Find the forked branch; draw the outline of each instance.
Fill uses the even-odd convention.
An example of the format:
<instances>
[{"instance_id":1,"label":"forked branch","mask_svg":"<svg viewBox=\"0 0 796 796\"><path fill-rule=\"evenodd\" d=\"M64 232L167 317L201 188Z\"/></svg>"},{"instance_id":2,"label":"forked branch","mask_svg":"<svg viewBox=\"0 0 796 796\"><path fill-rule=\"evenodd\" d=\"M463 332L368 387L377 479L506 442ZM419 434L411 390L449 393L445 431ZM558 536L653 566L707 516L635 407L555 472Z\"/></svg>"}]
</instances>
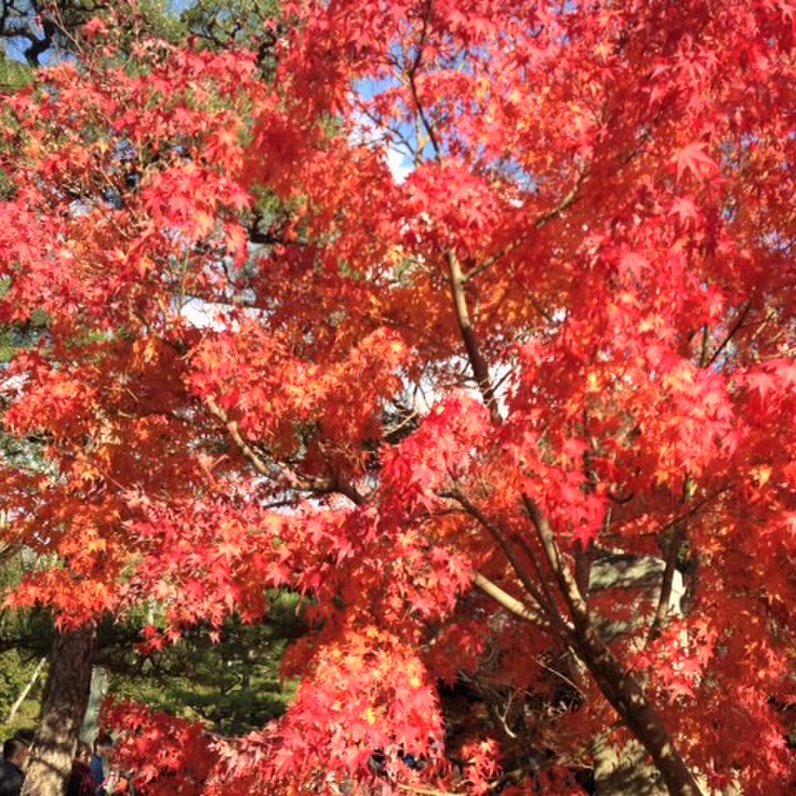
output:
<instances>
[{"instance_id":1,"label":"forked branch","mask_svg":"<svg viewBox=\"0 0 796 796\"><path fill-rule=\"evenodd\" d=\"M365 499L352 484L345 483L338 479L309 478L301 476L286 464L273 459L268 461L261 457L243 437L236 421L230 418L211 396L204 401L211 414L224 425L230 437L246 460L251 464L258 473L270 479L283 478L287 483L289 488L319 494L340 493L357 505L364 503Z\"/></svg>"}]
</instances>

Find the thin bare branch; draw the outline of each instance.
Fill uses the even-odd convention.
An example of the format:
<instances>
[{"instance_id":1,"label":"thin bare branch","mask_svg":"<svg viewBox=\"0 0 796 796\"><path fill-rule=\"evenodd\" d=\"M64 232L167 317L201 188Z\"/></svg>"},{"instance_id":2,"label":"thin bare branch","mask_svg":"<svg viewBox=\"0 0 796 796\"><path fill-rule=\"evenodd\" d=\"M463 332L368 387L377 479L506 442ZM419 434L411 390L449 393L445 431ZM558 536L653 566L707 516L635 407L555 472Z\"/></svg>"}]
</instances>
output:
<instances>
[{"instance_id":1,"label":"thin bare branch","mask_svg":"<svg viewBox=\"0 0 796 796\"><path fill-rule=\"evenodd\" d=\"M535 656L534 659L539 666L563 681L585 699L586 695L581 688L576 685L571 679L561 672L545 663L541 658Z\"/></svg>"},{"instance_id":2,"label":"thin bare branch","mask_svg":"<svg viewBox=\"0 0 796 796\"><path fill-rule=\"evenodd\" d=\"M570 190L555 207L541 214L533 224L531 231L514 239L511 243L502 250L470 270L464 277L465 282L470 281L488 269L502 259L512 253L528 240L533 231L541 230L549 223L560 216L577 201L581 188L588 176L588 167L586 164L579 172L578 178ZM551 320L544 311L538 306L536 302L534 306L546 319Z\"/></svg>"},{"instance_id":3,"label":"thin bare branch","mask_svg":"<svg viewBox=\"0 0 796 796\"><path fill-rule=\"evenodd\" d=\"M421 32L418 42L414 60L406 72L406 77L415 107L422 126L434 151L435 159L439 160L441 156L441 146L431 123L420 100L416 80L417 74L422 63L423 53L432 11L433 3L429 0L426 12L423 17ZM418 156L423 152L418 141Z\"/></svg>"},{"instance_id":4,"label":"thin bare branch","mask_svg":"<svg viewBox=\"0 0 796 796\"><path fill-rule=\"evenodd\" d=\"M699 501L692 503L690 508L686 511L680 514L650 534L658 536L664 534L671 529L680 525L698 513L703 508L730 488L730 484L725 484Z\"/></svg>"},{"instance_id":5,"label":"thin bare branch","mask_svg":"<svg viewBox=\"0 0 796 796\"><path fill-rule=\"evenodd\" d=\"M748 314L751 307L751 300L746 302L739 314L735 322L725 337L710 357L701 367L710 367L714 363L741 328Z\"/></svg>"}]
</instances>

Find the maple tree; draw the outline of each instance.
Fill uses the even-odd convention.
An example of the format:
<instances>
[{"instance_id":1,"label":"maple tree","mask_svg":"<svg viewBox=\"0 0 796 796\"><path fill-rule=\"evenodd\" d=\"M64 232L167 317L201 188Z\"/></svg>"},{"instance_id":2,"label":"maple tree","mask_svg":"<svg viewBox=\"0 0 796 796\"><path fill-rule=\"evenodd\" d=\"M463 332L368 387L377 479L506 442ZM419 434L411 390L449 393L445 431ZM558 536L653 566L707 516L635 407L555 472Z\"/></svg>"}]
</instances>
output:
<instances>
[{"instance_id":1,"label":"maple tree","mask_svg":"<svg viewBox=\"0 0 796 796\"><path fill-rule=\"evenodd\" d=\"M223 793L376 792L453 789L486 794L501 778L504 740L474 724L461 739L447 733L437 683L487 671L492 684L530 694L549 689L550 655L564 656L578 706L538 722L533 742L552 747L558 761L587 758L595 735L638 740L673 795L737 783L747 793L785 792L795 773L782 713L793 702L794 494L793 155L794 9L776 0L569 2L339 1L283 5L274 78L265 80L254 53L230 44L216 53L142 37L127 54L116 48L117 30L135 31L135 3L84 25L77 59L43 71L4 103L0 320L9 325L46 315L46 332L3 371L4 429L41 445L49 466L35 471L3 463L4 538L30 546L49 560L8 597L16 606L47 604L67 628L154 602L163 609L163 623L146 629L144 645L156 650L199 621L218 628L232 612L253 623L263 615L268 587L303 593L315 631L288 652L284 670L303 679L287 716L240 740L210 739L196 728L125 705L112 709L128 760L140 759L145 791ZM663 575L649 619L612 640L600 628L623 601L590 592L590 567L607 551L663 558ZM690 605L681 617L668 611L675 571L686 573ZM550 768L545 792L570 792ZM532 771L511 786L533 793Z\"/></svg>"}]
</instances>

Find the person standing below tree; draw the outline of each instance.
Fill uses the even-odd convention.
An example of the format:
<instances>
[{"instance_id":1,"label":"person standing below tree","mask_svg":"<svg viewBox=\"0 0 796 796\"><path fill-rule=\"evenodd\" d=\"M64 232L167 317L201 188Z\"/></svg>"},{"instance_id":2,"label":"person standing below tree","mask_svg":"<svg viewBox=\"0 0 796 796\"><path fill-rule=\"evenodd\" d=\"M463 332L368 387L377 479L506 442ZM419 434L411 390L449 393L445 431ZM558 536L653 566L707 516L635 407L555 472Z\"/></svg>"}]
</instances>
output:
<instances>
[{"instance_id":1,"label":"person standing below tree","mask_svg":"<svg viewBox=\"0 0 796 796\"><path fill-rule=\"evenodd\" d=\"M110 735L105 732L100 732L94 742L94 754L91 758L90 764L90 768L94 783L95 791L98 796L104 796L108 793L105 772L105 766L113 750L113 741Z\"/></svg>"},{"instance_id":2,"label":"person standing below tree","mask_svg":"<svg viewBox=\"0 0 796 796\"><path fill-rule=\"evenodd\" d=\"M6 740L3 747L3 761L0 767L0 796L19 796L25 778L24 769L27 761L29 750L28 744L17 738Z\"/></svg>"},{"instance_id":3,"label":"person standing below tree","mask_svg":"<svg viewBox=\"0 0 796 796\"><path fill-rule=\"evenodd\" d=\"M97 789L95 785L90 764L92 755L90 745L83 741L78 742L77 753L75 757L67 789L67 796L95 796Z\"/></svg>"}]
</instances>

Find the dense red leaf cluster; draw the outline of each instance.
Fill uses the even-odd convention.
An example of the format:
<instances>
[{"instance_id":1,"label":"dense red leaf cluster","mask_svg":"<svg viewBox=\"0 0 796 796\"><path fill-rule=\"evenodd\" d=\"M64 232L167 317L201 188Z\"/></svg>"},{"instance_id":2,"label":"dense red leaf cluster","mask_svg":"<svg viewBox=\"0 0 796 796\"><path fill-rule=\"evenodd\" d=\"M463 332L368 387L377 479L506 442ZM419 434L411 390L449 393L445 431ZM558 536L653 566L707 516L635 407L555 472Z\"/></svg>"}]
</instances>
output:
<instances>
[{"instance_id":1,"label":"dense red leaf cluster","mask_svg":"<svg viewBox=\"0 0 796 796\"><path fill-rule=\"evenodd\" d=\"M582 707L551 718L556 762L587 759L590 740L617 720L644 745L673 793L695 793L688 769L715 785L738 780L748 793L785 793L795 773L781 712L793 694L796 515L794 315L794 12L778 0L634 0L556 3L499 0L289 2L274 81L263 81L252 52L197 52L141 37L129 59L116 48L113 16L89 24L83 58L44 70L28 89L4 99L0 164L5 176L0 214L0 321L15 326L46 318L39 341L0 373L5 432L31 442L42 461L2 460L3 538L24 542L41 560L9 602L48 605L65 625L156 604L164 618L144 639L154 649L198 621L217 628L231 611L256 622L268 587L294 588L307 597L314 632L290 652L285 671L303 677L296 703L284 718L245 740L205 742L199 730L128 708L113 715L151 792L217 793L392 792L402 784L485 792L501 777L502 741L476 723L464 739L446 731L436 684L464 672L525 693L549 691L549 652L571 650ZM589 565L603 552L659 556L686 575L690 603L682 619L661 614L608 645L597 630L603 605L588 593ZM166 735L176 738L172 755L153 751Z\"/></svg>"}]
</instances>

